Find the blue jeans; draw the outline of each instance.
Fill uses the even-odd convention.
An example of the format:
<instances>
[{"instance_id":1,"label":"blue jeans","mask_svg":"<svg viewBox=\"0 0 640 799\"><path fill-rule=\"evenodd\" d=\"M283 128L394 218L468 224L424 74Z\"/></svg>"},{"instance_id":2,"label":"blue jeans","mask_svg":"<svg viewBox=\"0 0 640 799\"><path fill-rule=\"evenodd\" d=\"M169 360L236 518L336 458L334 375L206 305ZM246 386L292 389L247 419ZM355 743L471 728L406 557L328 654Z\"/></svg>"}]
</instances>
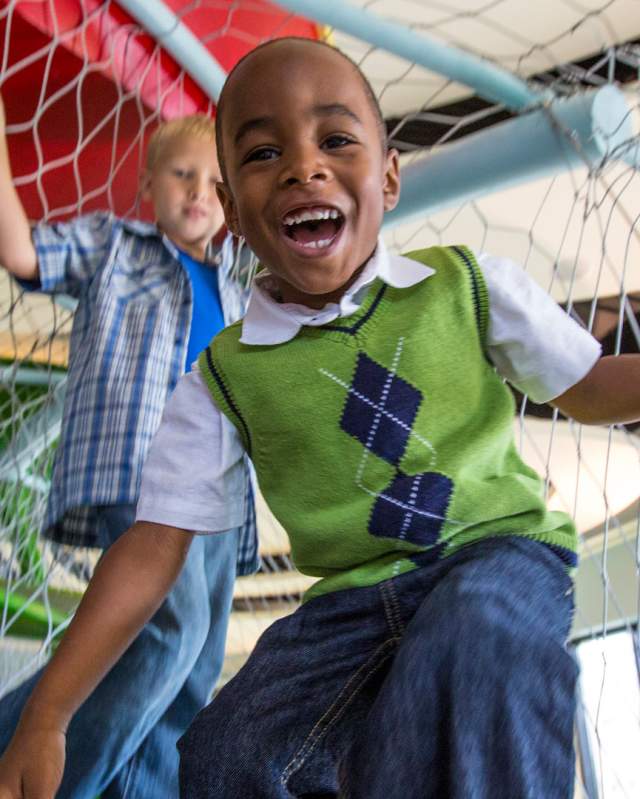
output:
<instances>
[{"instance_id":1,"label":"blue jeans","mask_svg":"<svg viewBox=\"0 0 640 799\"><path fill-rule=\"evenodd\" d=\"M225 641L236 571L238 532L232 531L221 535L195 537L184 566L176 583L163 604L130 647L75 715L67 734L67 760L62 784L58 796L62 799L94 799L100 791L104 799L175 799L178 795L178 758L176 743L195 715L209 700L223 663ZM38 678L39 672L0 701L0 752L6 748L25 702ZM111 543L132 524L135 510L131 505L103 508L103 516Z\"/></svg>"},{"instance_id":2,"label":"blue jeans","mask_svg":"<svg viewBox=\"0 0 640 799\"><path fill-rule=\"evenodd\" d=\"M572 585L559 558L542 544L512 536L484 540L439 561L425 553L418 569L375 586L342 591L312 599L292 615L275 623L261 638L247 664L196 719L179 743L181 798L187 799L282 799L286 797L376 799L571 799L574 773L572 734L577 667L565 647L573 609Z\"/></svg>"}]
</instances>

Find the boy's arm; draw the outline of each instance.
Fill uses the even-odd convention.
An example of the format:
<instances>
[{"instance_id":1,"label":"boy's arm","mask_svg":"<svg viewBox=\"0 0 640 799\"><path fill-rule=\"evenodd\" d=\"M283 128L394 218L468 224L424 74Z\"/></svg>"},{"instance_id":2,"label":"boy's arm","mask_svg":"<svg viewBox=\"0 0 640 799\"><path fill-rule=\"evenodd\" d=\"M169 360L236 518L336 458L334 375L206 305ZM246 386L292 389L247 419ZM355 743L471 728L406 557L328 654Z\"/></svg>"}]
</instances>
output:
<instances>
[{"instance_id":1,"label":"boy's arm","mask_svg":"<svg viewBox=\"0 0 640 799\"><path fill-rule=\"evenodd\" d=\"M600 358L585 377L564 393L552 400L550 404L558 408L564 414L584 424L610 424L636 421L640 419L640 354L624 354L616 356L607 356Z\"/></svg>"},{"instance_id":2,"label":"boy's arm","mask_svg":"<svg viewBox=\"0 0 640 799\"><path fill-rule=\"evenodd\" d=\"M0 264L18 278L26 280L36 280L39 274L36 251L31 238L30 226L22 204L16 191L13 182L6 139L6 121L3 101L0 96Z\"/></svg>"},{"instance_id":3,"label":"boy's arm","mask_svg":"<svg viewBox=\"0 0 640 799\"><path fill-rule=\"evenodd\" d=\"M72 715L119 658L160 604L178 575L189 548L193 535L183 530L149 522L138 522L111 546L100 562L71 624L26 706L12 741L0 762L0 799L53 799L64 771L64 735Z\"/></svg>"},{"instance_id":4,"label":"boy's arm","mask_svg":"<svg viewBox=\"0 0 640 799\"><path fill-rule=\"evenodd\" d=\"M640 354L601 357L601 347L591 334L564 312L561 307L516 264L508 259L480 253L478 260L488 289L490 314L486 345L490 359L501 375L536 403L548 403L558 408L563 414L585 424L607 424L631 422L640 419Z\"/></svg>"}]
</instances>

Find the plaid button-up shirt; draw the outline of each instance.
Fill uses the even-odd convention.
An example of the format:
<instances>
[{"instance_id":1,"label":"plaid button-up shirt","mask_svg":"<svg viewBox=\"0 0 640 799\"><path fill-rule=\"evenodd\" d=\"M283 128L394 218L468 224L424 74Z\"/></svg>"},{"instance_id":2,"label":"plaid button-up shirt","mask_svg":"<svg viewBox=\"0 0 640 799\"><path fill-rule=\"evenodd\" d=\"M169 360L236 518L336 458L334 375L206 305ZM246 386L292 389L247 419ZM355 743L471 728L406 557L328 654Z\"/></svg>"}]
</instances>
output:
<instances>
[{"instance_id":1,"label":"plaid button-up shirt","mask_svg":"<svg viewBox=\"0 0 640 799\"><path fill-rule=\"evenodd\" d=\"M184 370L192 311L191 283L178 258L176 248L154 225L120 219L106 213L95 213L63 223L37 225L32 232L38 258L41 292L68 294L78 299L71 335L68 375L61 435L54 462L49 500L44 525L44 534L53 540L78 546L97 546L100 542L95 506L135 503L138 497L143 463L167 399ZM222 248L209 254L218 265L219 290L226 325L241 317L248 296L246 274L248 263L234 263L234 251L229 239ZM238 565L240 574L256 569L257 543L251 481L247 470L245 495L237 498L246 508Z\"/></svg>"}]
</instances>

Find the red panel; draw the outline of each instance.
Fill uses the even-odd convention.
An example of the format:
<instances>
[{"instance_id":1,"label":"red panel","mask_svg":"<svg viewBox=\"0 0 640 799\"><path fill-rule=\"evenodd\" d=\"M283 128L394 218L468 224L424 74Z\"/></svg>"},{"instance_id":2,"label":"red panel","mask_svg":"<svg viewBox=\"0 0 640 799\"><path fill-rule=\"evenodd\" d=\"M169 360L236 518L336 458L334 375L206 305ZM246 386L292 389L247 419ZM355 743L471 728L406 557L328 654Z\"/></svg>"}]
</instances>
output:
<instances>
[{"instance_id":1,"label":"red panel","mask_svg":"<svg viewBox=\"0 0 640 799\"><path fill-rule=\"evenodd\" d=\"M198 111L211 112L212 106L202 91L116 3L97 0L21 0L9 15L7 0L0 0L0 55L6 68L1 77L9 125L24 124L26 131L9 135L10 158L21 196L30 218L61 217L98 208L110 208L120 215L134 213L137 182L143 144L158 120ZM317 37L316 24L296 18L262 0L223 0L216 3L169 0L168 4L227 71L258 42L287 35ZM20 63L33 57L26 67Z\"/></svg>"}]
</instances>

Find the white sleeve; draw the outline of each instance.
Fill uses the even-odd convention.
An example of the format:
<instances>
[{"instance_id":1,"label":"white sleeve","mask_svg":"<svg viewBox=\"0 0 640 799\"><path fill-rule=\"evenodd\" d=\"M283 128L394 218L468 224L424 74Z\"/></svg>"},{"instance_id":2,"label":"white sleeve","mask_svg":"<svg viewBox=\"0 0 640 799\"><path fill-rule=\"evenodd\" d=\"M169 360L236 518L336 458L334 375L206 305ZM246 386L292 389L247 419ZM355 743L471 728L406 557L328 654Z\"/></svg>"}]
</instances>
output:
<instances>
[{"instance_id":1,"label":"white sleeve","mask_svg":"<svg viewBox=\"0 0 640 799\"><path fill-rule=\"evenodd\" d=\"M601 355L601 345L589 332L573 319L537 284L524 271L519 265L508 259L482 253L476 258L483 273L489 294L489 323L487 341L488 354L499 373L517 388L538 403L548 402L566 391L586 376Z\"/></svg>"},{"instance_id":2,"label":"white sleeve","mask_svg":"<svg viewBox=\"0 0 640 799\"><path fill-rule=\"evenodd\" d=\"M182 377L165 407L160 427L153 439L147 459L143 468L141 490L137 507L136 520L154 522L201 533L220 532L239 526L244 522L247 472L243 464L244 452L240 438L234 426L216 406L199 371L192 371Z\"/></svg>"}]
</instances>

